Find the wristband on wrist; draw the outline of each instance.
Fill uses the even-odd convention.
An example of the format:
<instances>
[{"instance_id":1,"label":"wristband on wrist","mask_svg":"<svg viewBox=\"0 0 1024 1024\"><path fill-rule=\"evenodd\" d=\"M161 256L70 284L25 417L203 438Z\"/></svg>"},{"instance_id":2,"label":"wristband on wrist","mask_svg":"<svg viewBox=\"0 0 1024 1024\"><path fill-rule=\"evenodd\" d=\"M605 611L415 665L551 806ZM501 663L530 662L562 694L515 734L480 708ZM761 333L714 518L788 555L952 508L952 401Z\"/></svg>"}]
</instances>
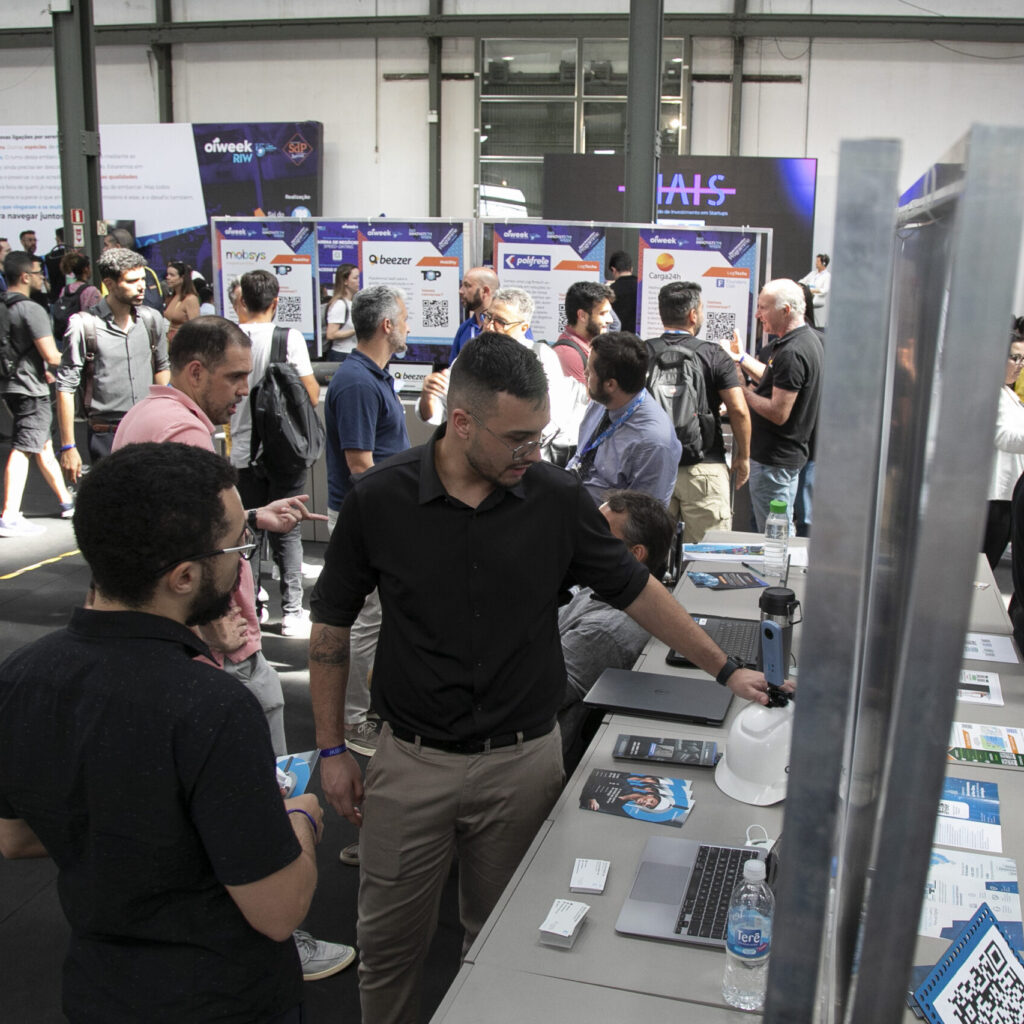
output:
<instances>
[{"instance_id":1,"label":"wristband on wrist","mask_svg":"<svg viewBox=\"0 0 1024 1024\"><path fill-rule=\"evenodd\" d=\"M289 816L295 814L301 814L308 820L312 828L315 842L319 842L319 831L315 821L311 815L306 811L300 808L294 808L287 811Z\"/></svg>"},{"instance_id":2,"label":"wristband on wrist","mask_svg":"<svg viewBox=\"0 0 1024 1024\"><path fill-rule=\"evenodd\" d=\"M343 741L340 745L320 749L319 754L321 758L324 758L338 755L347 752L348 749L346 744Z\"/></svg>"},{"instance_id":3,"label":"wristband on wrist","mask_svg":"<svg viewBox=\"0 0 1024 1024\"><path fill-rule=\"evenodd\" d=\"M733 658L727 657L726 661L722 668L716 676L716 681L723 686L727 685L728 679L741 667Z\"/></svg>"},{"instance_id":4,"label":"wristband on wrist","mask_svg":"<svg viewBox=\"0 0 1024 1024\"><path fill-rule=\"evenodd\" d=\"M73 449L77 447L76 443L73 443L62 445L59 452L64 452Z\"/></svg>"},{"instance_id":5,"label":"wristband on wrist","mask_svg":"<svg viewBox=\"0 0 1024 1024\"><path fill-rule=\"evenodd\" d=\"M740 354L740 357L738 361L738 366L742 366L744 362L746 353L745 352Z\"/></svg>"},{"instance_id":6,"label":"wristband on wrist","mask_svg":"<svg viewBox=\"0 0 1024 1024\"><path fill-rule=\"evenodd\" d=\"M260 529L257 522L258 509L253 509L246 511L246 520L247 524L254 532L258 532Z\"/></svg>"}]
</instances>

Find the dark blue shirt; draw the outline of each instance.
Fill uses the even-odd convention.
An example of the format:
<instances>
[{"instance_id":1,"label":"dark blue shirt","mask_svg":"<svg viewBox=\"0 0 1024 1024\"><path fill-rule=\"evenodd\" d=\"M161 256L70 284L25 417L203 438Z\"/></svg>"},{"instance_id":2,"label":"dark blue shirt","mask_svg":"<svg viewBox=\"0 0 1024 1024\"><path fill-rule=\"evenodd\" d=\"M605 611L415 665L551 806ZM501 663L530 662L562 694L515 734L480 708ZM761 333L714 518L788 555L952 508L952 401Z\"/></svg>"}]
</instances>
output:
<instances>
[{"instance_id":1,"label":"dark blue shirt","mask_svg":"<svg viewBox=\"0 0 1024 1024\"><path fill-rule=\"evenodd\" d=\"M449 363L453 363L463 346L470 340L475 337L481 332L482 328L475 315L475 313L460 324L454 339L449 356Z\"/></svg>"},{"instance_id":2,"label":"dark blue shirt","mask_svg":"<svg viewBox=\"0 0 1024 1024\"><path fill-rule=\"evenodd\" d=\"M391 375L357 349L348 355L331 380L327 393L325 408L327 445L328 508L339 510L351 486L351 474L344 454L346 450L371 451L375 463L407 449L410 444L406 427L404 409L395 391Z\"/></svg>"}]
</instances>

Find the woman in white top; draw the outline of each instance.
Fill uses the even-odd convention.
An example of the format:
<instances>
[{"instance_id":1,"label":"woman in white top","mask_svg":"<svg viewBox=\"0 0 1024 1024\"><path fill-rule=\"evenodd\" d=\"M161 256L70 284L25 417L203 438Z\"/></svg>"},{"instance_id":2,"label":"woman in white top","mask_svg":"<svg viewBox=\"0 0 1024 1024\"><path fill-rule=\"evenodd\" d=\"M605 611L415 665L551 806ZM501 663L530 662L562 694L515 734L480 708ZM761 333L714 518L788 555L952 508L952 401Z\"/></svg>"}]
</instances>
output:
<instances>
[{"instance_id":1,"label":"woman in white top","mask_svg":"<svg viewBox=\"0 0 1024 1024\"><path fill-rule=\"evenodd\" d=\"M352 264L344 263L337 268L334 281L334 290L327 309L326 339L331 343L331 348L324 354L329 361L341 361L344 355L354 350L356 346L355 331L351 321L351 300L359 290L360 273L358 267Z\"/></svg>"},{"instance_id":2,"label":"woman in white top","mask_svg":"<svg viewBox=\"0 0 1024 1024\"><path fill-rule=\"evenodd\" d=\"M982 550L993 568L997 565L1009 541L1011 522L1011 499L1014 487L1024 470L1024 405L1013 389L1024 363L1024 340L1013 339L1011 343L1005 370L1003 386L1000 391L995 436L995 456L989 496L987 520Z\"/></svg>"}]
</instances>

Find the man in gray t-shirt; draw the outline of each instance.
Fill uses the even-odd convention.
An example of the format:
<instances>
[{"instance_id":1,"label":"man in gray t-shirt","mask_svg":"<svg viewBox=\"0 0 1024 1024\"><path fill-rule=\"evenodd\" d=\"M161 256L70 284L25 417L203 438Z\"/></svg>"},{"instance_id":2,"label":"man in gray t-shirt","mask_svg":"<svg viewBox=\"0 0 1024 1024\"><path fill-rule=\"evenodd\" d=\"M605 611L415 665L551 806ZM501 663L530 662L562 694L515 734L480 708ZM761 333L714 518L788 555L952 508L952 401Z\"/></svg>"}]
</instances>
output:
<instances>
[{"instance_id":1,"label":"man in gray t-shirt","mask_svg":"<svg viewBox=\"0 0 1024 1024\"><path fill-rule=\"evenodd\" d=\"M3 298L9 318L11 340L20 357L12 375L0 381L0 391L14 421L12 448L6 467L4 501L0 524L0 537L24 537L44 532L44 526L27 521L20 511L29 465L29 455L33 455L45 480L57 497L62 518L70 517L73 510L72 500L53 452L51 437L52 414L47 366L56 366L60 361L49 319L44 309L29 298L31 290L43 288L42 261L27 252L11 252L4 258L3 272L9 287Z\"/></svg>"},{"instance_id":2,"label":"man in gray t-shirt","mask_svg":"<svg viewBox=\"0 0 1024 1024\"><path fill-rule=\"evenodd\" d=\"M631 669L650 635L627 614L601 601L590 588L581 588L559 612L559 631L566 672L565 696L558 717L562 735L563 756L567 769L574 766L582 750L579 740L590 709L581 701L605 668ZM659 499L640 491L617 490L609 492L600 508L613 534L625 543L633 555L657 577L664 572L675 531L675 523Z\"/></svg>"}]
</instances>

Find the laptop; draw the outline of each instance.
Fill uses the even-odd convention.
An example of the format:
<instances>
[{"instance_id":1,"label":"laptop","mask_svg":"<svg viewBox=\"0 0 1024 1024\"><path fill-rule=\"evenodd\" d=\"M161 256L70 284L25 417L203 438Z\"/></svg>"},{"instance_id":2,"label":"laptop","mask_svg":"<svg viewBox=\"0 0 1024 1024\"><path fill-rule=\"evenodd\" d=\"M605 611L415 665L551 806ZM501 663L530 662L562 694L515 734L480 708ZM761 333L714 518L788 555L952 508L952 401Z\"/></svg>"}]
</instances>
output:
<instances>
[{"instance_id":1,"label":"laptop","mask_svg":"<svg viewBox=\"0 0 1024 1024\"><path fill-rule=\"evenodd\" d=\"M721 649L742 667L755 669L758 665L760 652L760 620L741 619L711 615L690 614L695 623L703 628ZM667 663L674 666L693 667L693 663L674 649L670 649L666 659Z\"/></svg>"},{"instance_id":2,"label":"laptop","mask_svg":"<svg viewBox=\"0 0 1024 1024\"><path fill-rule=\"evenodd\" d=\"M729 900L745 861L752 858L765 859L765 850L748 847L720 846L696 840L655 836L647 840L632 887L614 927L619 934L720 948L724 948Z\"/></svg>"},{"instance_id":3,"label":"laptop","mask_svg":"<svg viewBox=\"0 0 1024 1024\"><path fill-rule=\"evenodd\" d=\"M669 719L714 726L721 725L727 715L733 695L729 688L720 685L707 675L667 675L610 668L604 670L582 701L588 705L636 715Z\"/></svg>"}]
</instances>

